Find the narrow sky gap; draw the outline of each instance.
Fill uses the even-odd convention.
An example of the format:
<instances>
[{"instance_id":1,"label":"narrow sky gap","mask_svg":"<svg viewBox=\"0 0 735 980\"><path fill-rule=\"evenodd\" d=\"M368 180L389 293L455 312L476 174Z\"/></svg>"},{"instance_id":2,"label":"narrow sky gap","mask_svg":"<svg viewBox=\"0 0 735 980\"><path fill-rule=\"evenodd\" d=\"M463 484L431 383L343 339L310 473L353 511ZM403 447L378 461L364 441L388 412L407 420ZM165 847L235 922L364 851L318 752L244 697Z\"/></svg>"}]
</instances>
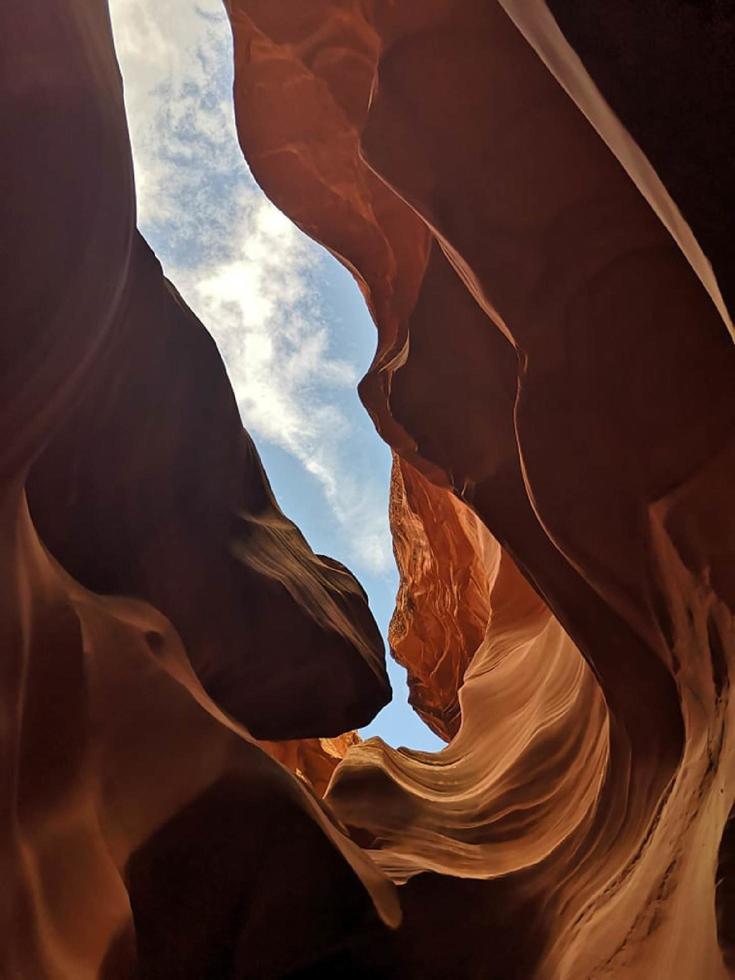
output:
<instances>
[{"instance_id":1,"label":"narrow sky gap","mask_svg":"<svg viewBox=\"0 0 735 980\"><path fill-rule=\"evenodd\" d=\"M135 168L138 203L138 223L175 285L212 333L225 360L244 423L255 439L280 505L300 527L315 550L338 558L358 573L385 636L398 582L387 519L390 456L357 398L356 385L372 358L377 337L360 293L348 273L328 253L305 236L267 200L250 175L237 142L232 101L232 60L230 28L220 0L181 4L173 0L110 0L113 27L123 79ZM434 750L442 744L408 707L404 672L388 658L395 699L362 734L379 735L391 744Z\"/></svg>"}]
</instances>

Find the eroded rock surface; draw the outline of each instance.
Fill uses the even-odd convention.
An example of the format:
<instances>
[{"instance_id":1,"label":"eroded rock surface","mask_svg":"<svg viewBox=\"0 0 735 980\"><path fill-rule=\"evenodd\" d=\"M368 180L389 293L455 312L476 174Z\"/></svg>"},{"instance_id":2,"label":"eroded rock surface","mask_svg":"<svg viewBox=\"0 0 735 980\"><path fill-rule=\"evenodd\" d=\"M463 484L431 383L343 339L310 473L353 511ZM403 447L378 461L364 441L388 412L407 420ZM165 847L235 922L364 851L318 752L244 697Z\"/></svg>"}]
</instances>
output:
<instances>
[{"instance_id":1,"label":"eroded rock surface","mask_svg":"<svg viewBox=\"0 0 735 980\"><path fill-rule=\"evenodd\" d=\"M411 703L432 729L447 741L456 734L460 723L458 695L466 670L483 638L488 621L490 584L486 564L486 534L484 528L454 494L431 483L406 462L396 456L392 473L390 513L395 553L401 579L394 612L389 629L389 640L393 656L407 669Z\"/></svg>"},{"instance_id":2,"label":"eroded rock surface","mask_svg":"<svg viewBox=\"0 0 735 980\"><path fill-rule=\"evenodd\" d=\"M269 197L353 272L379 328L376 357L359 391L395 459L391 520L402 579L389 639L409 672L413 706L449 744L434 755L351 736L388 698L380 638L359 585L340 564L313 553L276 504L209 334L183 303L135 227L134 191L121 88L104 2L8 3L0 7L0 103L9 137L1 157L4 320L0 396L1 719L1 973L18 978L314 976L720 980L732 969L734 756L731 681L735 644L735 395L726 197L733 157L718 146L691 154L678 129L703 144L732 123L733 101L714 94L731 21L722 4L661 3L603 11L604 38L595 42L594 15L557 0L438 0L403 5L382 0L226 0L235 42L235 106L244 156ZM676 118L677 71L708 56L700 119L690 105ZM640 99L630 93L641 64L654 65L655 80ZM642 39L689 46L669 61ZM672 14L658 34L654 11Z\"/></svg>"},{"instance_id":3,"label":"eroded rock surface","mask_svg":"<svg viewBox=\"0 0 735 980\"><path fill-rule=\"evenodd\" d=\"M710 205L697 212L675 178L686 150L664 122L650 136L655 105L668 98L676 117L677 63L651 55L663 80L641 100L609 80L618 50L644 60L641 38L656 32L653 14L607 12L613 36L598 59L587 43L592 15L558 3L563 32L544 3L486 2L265 4L232 0L238 122L243 149L258 180L275 203L353 269L379 327L378 352L360 392L383 437L424 482L393 516L403 580L393 635L399 658L408 660L416 709L452 734L455 695L480 603L470 600L468 622L452 624L445 590L463 595L454 556L466 553L467 534L445 520L426 543L441 494L453 490L486 529L463 570L485 564L487 623L458 695L462 722L449 747L437 756L393 751L374 740L354 748L336 771L327 798L396 880L402 880L406 919L390 954L424 975L448 975L453 939L440 929L426 930L429 900L467 908L459 976L569 977L725 976L713 901L717 856L733 797L729 683L733 651L733 513L727 501L735 463L735 361L725 297L732 288L727 265L714 251ZM672 2L679 21L692 24L687 64L713 50L713 27L696 34L697 15ZM732 157L711 154L710 189L731 184ZM722 98L718 125L703 113L700 130L711 141L733 106ZM512 927L497 910L498 895L519 914ZM590 64L618 114L612 113L583 64ZM450 875L487 880L486 885L452 881ZM445 875L428 885L427 870Z\"/></svg>"},{"instance_id":4,"label":"eroded rock surface","mask_svg":"<svg viewBox=\"0 0 735 980\"><path fill-rule=\"evenodd\" d=\"M4 319L0 424L0 532L2 669L0 711L0 863L4 877L0 919L0 974L9 978L276 976L304 968L368 921L398 921L394 889L299 779L270 758L251 737L335 736L368 720L389 697L380 638L360 586L342 566L314 554L274 501L254 447L241 425L224 368L211 338L163 277L160 266L136 230L132 170L121 88L105 2L50 2L31 8L12 0L0 10L4 150L1 158ZM287 906L293 927L277 943L270 921L285 918Z\"/></svg>"}]
</instances>

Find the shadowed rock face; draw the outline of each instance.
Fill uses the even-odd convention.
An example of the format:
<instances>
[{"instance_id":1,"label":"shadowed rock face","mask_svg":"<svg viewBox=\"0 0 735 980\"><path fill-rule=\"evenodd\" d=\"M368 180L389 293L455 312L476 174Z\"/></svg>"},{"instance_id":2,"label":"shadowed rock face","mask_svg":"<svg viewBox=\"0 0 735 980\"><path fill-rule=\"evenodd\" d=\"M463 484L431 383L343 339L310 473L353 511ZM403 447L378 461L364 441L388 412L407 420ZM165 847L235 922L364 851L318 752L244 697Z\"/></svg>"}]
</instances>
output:
<instances>
[{"instance_id":1,"label":"shadowed rock face","mask_svg":"<svg viewBox=\"0 0 735 980\"><path fill-rule=\"evenodd\" d=\"M613 4L595 0L581 6L568 0L550 0L549 6L564 33L614 111L619 114L664 181L699 240L716 273L730 310L734 304L735 262L730 224L722 217L735 209L735 183L732 176L735 157L735 132L731 124L732 105L735 101L735 75L732 63L735 40L735 6L728 0L655 0L644 5L628 0ZM672 98L672 83L676 83L676 97Z\"/></svg>"},{"instance_id":2,"label":"shadowed rock face","mask_svg":"<svg viewBox=\"0 0 735 980\"><path fill-rule=\"evenodd\" d=\"M0 973L10 978L277 976L305 967L366 922L398 921L394 888L345 835L304 782L273 761L252 738L330 737L367 722L389 697L380 636L358 582L337 562L314 555L274 501L254 446L242 428L222 362L206 330L185 306L135 228L132 172L120 81L104 2L50 2L30 10L12 0L0 10L4 150L0 164L2 195L3 382L0 388L0 528L2 672L0 712L0 861L4 881L0 917ZM284 918L287 907L295 931L275 945L267 922Z\"/></svg>"},{"instance_id":3,"label":"shadowed rock face","mask_svg":"<svg viewBox=\"0 0 735 980\"><path fill-rule=\"evenodd\" d=\"M35 524L50 551L78 581L96 592L135 595L151 602L176 624L194 668L215 700L259 738L335 736L353 726L365 725L389 697L380 637L360 587L344 567L312 553L297 530L278 509L252 442L242 428L232 392L212 339L161 274L160 266L140 237L135 236L128 290L108 348L99 356L83 396L31 470L27 491Z\"/></svg>"},{"instance_id":4,"label":"shadowed rock face","mask_svg":"<svg viewBox=\"0 0 735 980\"><path fill-rule=\"evenodd\" d=\"M242 147L254 174L272 200L353 271L378 326L378 352L359 391L395 458L390 513L401 583L389 640L408 671L414 708L449 745L434 755L340 734L365 723L389 697L380 639L360 586L339 563L314 554L276 504L210 336L179 297L135 227L133 182L121 91L105 3L53 0L32 7L10 0L0 9L0 107L11 138L0 160L4 316L0 395L1 718L1 971L9 977L405 976L562 980L726 977L733 961L732 812L735 796L731 671L735 655L734 356L726 301L733 295L725 205L733 157L714 146L734 107L712 80L733 61L726 6L667 3L583 12L555 0L428 0L419 4L348 0L228 0L235 45L235 104ZM701 83L688 89L676 72L711 57ZM679 117L673 109L680 88L697 94ZM646 65L653 82L633 91Z\"/></svg>"}]
</instances>

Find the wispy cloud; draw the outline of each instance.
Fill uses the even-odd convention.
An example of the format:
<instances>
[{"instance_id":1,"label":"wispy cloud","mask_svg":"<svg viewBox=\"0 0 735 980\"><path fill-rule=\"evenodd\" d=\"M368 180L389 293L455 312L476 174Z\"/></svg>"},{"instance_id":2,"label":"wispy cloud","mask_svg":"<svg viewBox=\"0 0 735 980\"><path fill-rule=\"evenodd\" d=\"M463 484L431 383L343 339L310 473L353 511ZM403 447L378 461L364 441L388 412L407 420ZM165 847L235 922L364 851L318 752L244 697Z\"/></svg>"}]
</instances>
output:
<instances>
[{"instance_id":1,"label":"wispy cloud","mask_svg":"<svg viewBox=\"0 0 735 980\"><path fill-rule=\"evenodd\" d=\"M220 0L183 5L173 0L110 0L113 25L123 75L135 165L140 226L159 255L170 278L215 337L227 366L245 424L257 440L266 440L292 455L319 485L353 562L365 571L379 574L392 563L385 510L385 491L363 460L362 470L354 451L352 425L345 407L346 392L355 390L358 368L335 352L331 327L322 299L325 254L270 204L249 175L236 140L231 93L231 45L229 28Z\"/></svg>"}]
</instances>

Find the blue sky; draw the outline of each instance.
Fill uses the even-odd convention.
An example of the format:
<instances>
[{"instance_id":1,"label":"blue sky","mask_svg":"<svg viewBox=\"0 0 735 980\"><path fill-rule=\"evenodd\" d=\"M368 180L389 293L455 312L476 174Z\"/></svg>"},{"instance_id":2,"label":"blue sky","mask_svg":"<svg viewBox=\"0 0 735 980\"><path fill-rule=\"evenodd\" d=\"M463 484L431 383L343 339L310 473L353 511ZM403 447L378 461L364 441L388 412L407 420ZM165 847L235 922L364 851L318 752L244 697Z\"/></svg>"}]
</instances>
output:
<instances>
[{"instance_id":1,"label":"blue sky","mask_svg":"<svg viewBox=\"0 0 735 980\"><path fill-rule=\"evenodd\" d=\"M177 0L109 0L123 77L136 173L139 225L173 282L213 334L225 360L244 422L256 441L280 505L305 534L315 551L336 557L355 572L369 595L371 608L385 636L398 584L387 520L390 456L356 395L356 384L372 360L377 334L353 278L328 253L307 238L270 204L251 178L236 140L232 100L231 38L221 0L182 4ZM443 745L406 705L405 673L388 658L395 699L362 734L379 735L391 744L432 750Z\"/></svg>"}]
</instances>

